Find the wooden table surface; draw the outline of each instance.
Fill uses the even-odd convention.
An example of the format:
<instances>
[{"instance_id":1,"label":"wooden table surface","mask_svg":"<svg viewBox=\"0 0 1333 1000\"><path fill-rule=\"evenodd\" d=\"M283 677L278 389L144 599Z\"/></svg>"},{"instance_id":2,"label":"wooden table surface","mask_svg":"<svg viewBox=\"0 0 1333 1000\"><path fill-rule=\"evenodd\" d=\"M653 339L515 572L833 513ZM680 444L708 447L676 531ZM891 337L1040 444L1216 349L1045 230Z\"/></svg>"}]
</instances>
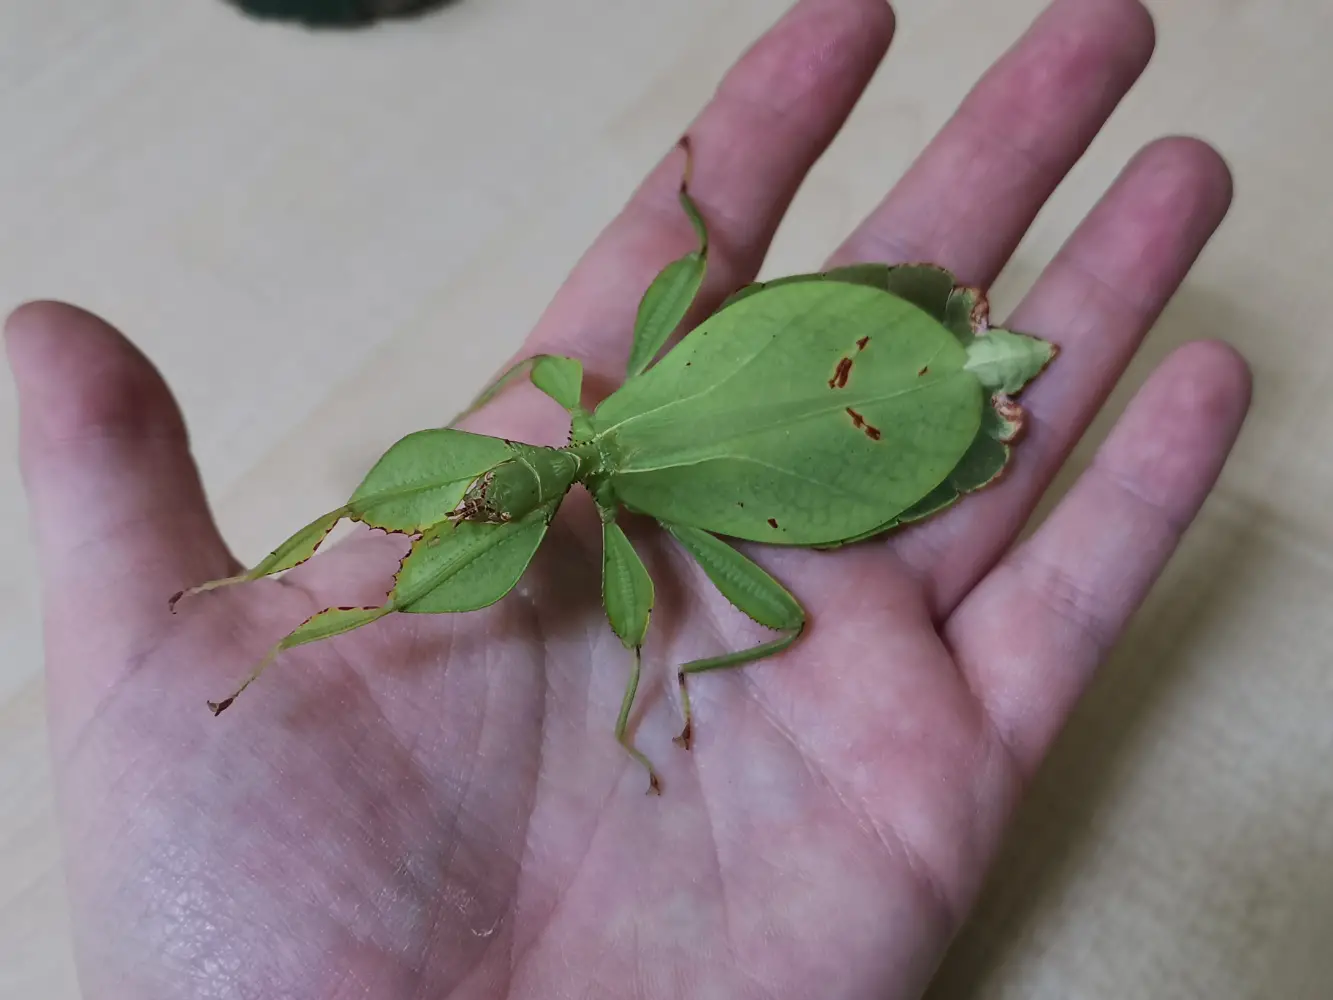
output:
<instances>
[{"instance_id":1,"label":"wooden table surface","mask_svg":"<svg viewBox=\"0 0 1333 1000\"><path fill-rule=\"evenodd\" d=\"M448 418L517 345L582 249L709 94L727 65L785 8L785 0L461 0L430 20L367 33L320 35L249 23L218 0L43 1L0 8L0 309L38 295L66 298L102 313L131 334L167 373L187 412L206 482L237 553L251 560L312 510L335 506L388 439ZM1195 133L1219 147L1237 176L1234 211L1144 348L1111 412L1169 348L1192 336L1224 336L1247 353L1257 377L1253 416L1216 493L1040 777L980 910L942 969L933 998L1330 997L1333 987L1333 637L1333 461L1328 308L1333 154L1333 6L1325 0L1149 0L1159 28L1156 61L1034 227L994 293L1002 316L1136 148L1163 133ZM3 379L0 393L0 843L0 996L32 1000L76 997L46 758L34 562L15 466L13 387ZM900 0L896 47L847 129L804 187L765 272L807 269L879 198L987 66L1041 9L1042 0ZM1104 419L1079 451L1077 466L1109 424Z\"/></svg>"}]
</instances>

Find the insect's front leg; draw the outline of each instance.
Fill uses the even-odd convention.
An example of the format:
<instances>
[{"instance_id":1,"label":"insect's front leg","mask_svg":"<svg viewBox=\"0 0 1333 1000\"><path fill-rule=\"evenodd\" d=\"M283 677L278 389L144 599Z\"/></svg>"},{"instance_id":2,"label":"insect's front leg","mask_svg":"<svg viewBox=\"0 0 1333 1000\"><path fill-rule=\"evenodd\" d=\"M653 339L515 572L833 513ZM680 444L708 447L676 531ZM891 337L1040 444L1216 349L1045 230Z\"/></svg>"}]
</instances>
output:
<instances>
[{"instance_id":1,"label":"insect's front leg","mask_svg":"<svg viewBox=\"0 0 1333 1000\"><path fill-rule=\"evenodd\" d=\"M577 360L556 355L541 354L533 355L516 362L490 382L467 407L449 422L451 427L482 408L510 385L526 376L541 391L561 405L571 416L576 434L586 426L588 416L580 404L583 375L582 363Z\"/></svg>"},{"instance_id":2,"label":"insect's front leg","mask_svg":"<svg viewBox=\"0 0 1333 1000\"><path fill-rule=\"evenodd\" d=\"M642 298L637 312L631 349L626 371L626 379L633 378L647 368L670 337L685 319L700 292L706 275L709 250L709 239L706 224L698 207L689 193L693 164L693 152L687 136L680 143L685 153L685 165L678 195L680 203L697 236L697 248L667 265L652 282Z\"/></svg>"},{"instance_id":3,"label":"insect's front leg","mask_svg":"<svg viewBox=\"0 0 1333 1000\"><path fill-rule=\"evenodd\" d=\"M687 675L743 665L778 653L790 646L804 631L806 612L791 594L759 566L725 542L700 529L661 522L699 564L719 591L737 608L759 624L784 633L781 637L749 649L688 662L679 668L678 677L684 721L682 732L673 741L688 750L692 742L693 724L686 680Z\"/></svg>"}]
</instances>

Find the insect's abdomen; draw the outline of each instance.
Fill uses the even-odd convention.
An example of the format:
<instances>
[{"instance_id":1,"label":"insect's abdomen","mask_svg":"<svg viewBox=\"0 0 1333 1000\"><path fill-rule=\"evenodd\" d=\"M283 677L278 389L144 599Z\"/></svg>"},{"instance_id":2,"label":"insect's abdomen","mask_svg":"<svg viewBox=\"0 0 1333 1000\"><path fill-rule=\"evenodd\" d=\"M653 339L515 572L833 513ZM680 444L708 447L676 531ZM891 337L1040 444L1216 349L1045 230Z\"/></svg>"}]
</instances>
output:
<instances>
[{"instance_id":1,"label":"insect's abdomen","mask_svg":"<svg viewBox=\"0 0 1333 1000\"><path fill-rule=\"evenodd\" d=\"M966 356L956 337L925 313L880 290L856 286L792 285L775 288L737 303L698 327L655 367L607 401L596 415L619 457L612 485L621 502L643 513L738 538L801 545L831 543L876 528L916 503L947 477L978 433L984 399L977 378L962 368Z\"/></svg>"}]
</instances>

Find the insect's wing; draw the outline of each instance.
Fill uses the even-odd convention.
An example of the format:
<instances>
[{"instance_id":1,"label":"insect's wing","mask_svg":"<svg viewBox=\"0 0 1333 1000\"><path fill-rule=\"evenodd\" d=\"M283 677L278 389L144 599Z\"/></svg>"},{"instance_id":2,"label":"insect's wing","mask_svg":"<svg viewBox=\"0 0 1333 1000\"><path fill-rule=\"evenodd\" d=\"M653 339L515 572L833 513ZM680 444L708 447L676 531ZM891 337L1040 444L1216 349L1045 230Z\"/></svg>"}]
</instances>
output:
<instances>
[{"instance_id":1,"label":"insect's wing","mask_svg":"<svg viewBox=\"0 0 1333 1000\"><path fill-rule=\"evenodd\" d=\"M938 320L943 321L947 302L955 286L955 279L951 272L935 265L918 263L892 265L871 263L860 263L814 273L785 276L765 282L756 282L745 286L733 293L722 305L724 309L758 292L788 284L825 282L829 281L864 285L892 293L912 303Z\"/></svg>"},{"instance_id":2,"label":"insect's wing","mask_svg":"<svg viewBox=\"0 0 1333 1000\"><path fill-rule=\"evenodd\" d=\"M919 502L879 527L819 548L835 548L860 541L933 516L951 506L965 495L983 488L998 480L1005 470L1011 457L1011 444L1022 430L1023 418L1021 408L1001 398L993 400L983 411L981 426L971 445L947 478Z\"/></svg>"},{"instance_id":3,"label":"insect's wing","mask_svg":"<svg viewBox=\"0 0 1333 1000\"><path fill-rule=\"evenodd\" d=\"M907 300L943 323L969 352L967 366L995 397L983 416L983 424L973 442L947 479L914 505L879 526L849 538L819 546L829 548L858 541L928 517L951 506L964 495L992 483L1003 473L1011 454L1010 444L1022 430L1023 410L1006 395L1017 392L1038 375L1057 353L1054 345L1034 337L990 326L988 299L981 290L957 284L954 275L946 269L923 263L889 265L868 263L851 265L817 273L787 276L764 283L753 283L737 291L722 305L724 309L760 291L788 284L835 281L877 287Z\"/></svg>"},{"instance_id":4,"label":"insect's wing","mask_svg":"<svg viewBox=\"0 0 1333 1000\"><path fill-rule=\"evenodd\" d=\"M837 540L877 527L921 500L946 477L969 447L980 426L983 396L978 379L965 370L966 350L939 322L906 301L866 285L838 282L792 282L763 290L708 318L649 371L625 384L596 410L593 422L613 457L612 488L621 503L654 517L730 536L786 544L808 545Z\"/></svg>"}]
</instances>

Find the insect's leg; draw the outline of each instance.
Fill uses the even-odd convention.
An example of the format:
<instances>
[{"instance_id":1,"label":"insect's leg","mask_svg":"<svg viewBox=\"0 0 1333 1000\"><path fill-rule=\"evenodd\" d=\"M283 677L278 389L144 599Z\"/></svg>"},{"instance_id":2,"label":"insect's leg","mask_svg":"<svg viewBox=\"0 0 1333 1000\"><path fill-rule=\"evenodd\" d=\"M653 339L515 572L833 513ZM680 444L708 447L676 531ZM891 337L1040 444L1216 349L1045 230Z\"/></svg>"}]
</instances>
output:
<instances>
[{"instance_id":1,"label":"insect's leg","mask_svg":"<svg viewBox=\"0 0 1333 1000\"><path fill-rule=\"evenodd\" d=\"M639 683L641 659L640 648L632 649L633 657L631 672L624 694L615 730L616 739L633 758L645 768L649 776L649 794L661 794L661 783L649 759L633 745L626 732L628 721Z\"/></svg>"},{"instance_id":2,"label":"insect's leg","mask_svg":"<svg viewBox=\"0 0 1333 1000\"><path fill-rule=\"evenodd\" d=\"M791 645L802 633L806 620L805 611L791 594L759 566L725 542L700 529L661 522L699 564L717 588L735 607L760 624L785 634L778 638L749 649L689 662L679 668L678 677L685 726L674 742L687 749L691 746L693 724L686 681L687 675L738 666L776 654Z\"/></svg>"},{"instance_id":3,"label":"insect's leg","mask_svg":"<svg viewBox=\"0 0 1333 1000\"><path fill-rule=\"evenodd\" d=\"M637 312L632 346L625 377L632 378L646 369L672 334L682 323L695 300L705 277L709 245L706 225L698 208L689 193L693 162L693 155L687 136L680 143L686 154L686 161L679 191L680 203L697 236L698 248L667 265L657 276L644 294Z\"/></svg>"},{"instance_id":4,"label":"insect's leg","mask_svg":"<svg viewBox=\"0 0 1333 1000\"><path fill-rule=\"evenodd\" d=\"M627 723L636 693L640 674L641 648L646 637L654 596L654 589L647 571L626 535L614 520L614 510L602 509L603 525L603 602L610 625L633 656L633 663L616 726L616 738L631 756L647 769L649 776L649 793L660 793L660 782L654 769L646 757L632 745L626 734Z\"/></svg>"},{"instance_id":5,"label":"insect's leg","mask_svg":"<svg viewBox=\"0 0 1333 1000\"><path fill-rule=\"evenodd\" d=\"M323 515L293 534L252 569L236 576L214 580L186 589L172 596L169 601L169 608L173 611L180 600L212 590L240 583L254 581L295 567L311 558L339 520L351 512L347 506Z\"/></svg>"},{"instance_id":6,"label":"insect's leg","mask_svg":"<svg viewBox=\"0 0 1333 1000\"><path fill-rule=\"evenodd\" d=\"M380 607L340 608L326 608L308 619L286 636L267 653L246 678L229 696L217 702L209 701L209 707L215 716L227 709L244 690L257 680L267 667L272 664L280 653L296 646L341 634L367 624L396 609L391 603Z\"/></svg>"},{"instance_id":7,"label":"insect's leg","mask_svg":"<svg viewBox=\"0 0 1333 1000\"><path fill-rule=\"evenodd\" d=\"M582 364L576 360L556 355L539 354L531 356L515 363L489 383L466 408L449 423L451 427L487 404L506 387L522 377L529 376L536 387L554 399L576 419L584 413L580 405L582 381Z\"/></svg>"}]
</instances>

